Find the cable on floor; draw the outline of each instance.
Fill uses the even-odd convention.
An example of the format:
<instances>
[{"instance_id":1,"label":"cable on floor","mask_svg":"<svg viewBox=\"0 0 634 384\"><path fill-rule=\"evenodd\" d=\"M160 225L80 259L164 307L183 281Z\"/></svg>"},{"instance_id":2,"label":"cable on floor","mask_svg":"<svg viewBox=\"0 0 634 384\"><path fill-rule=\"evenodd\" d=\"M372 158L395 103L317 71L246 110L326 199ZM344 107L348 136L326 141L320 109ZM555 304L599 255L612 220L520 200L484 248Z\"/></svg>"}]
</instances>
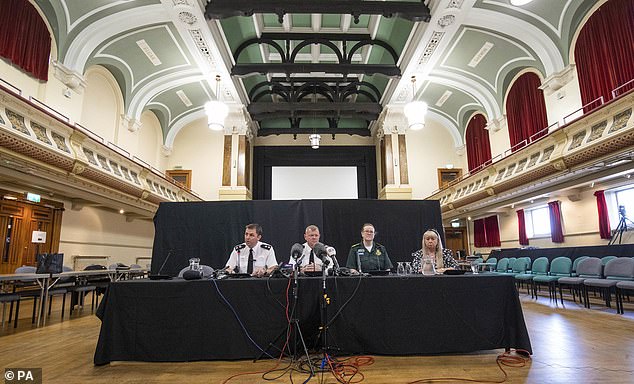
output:
<instances>
[{"instance_id":1,"label":"cable on floor","mask_svg":"<svg viewBox=\"0 0 634 384\"><path fill-rule=\"evenodd\" d=\"M410 382L408 384L428 383L449 382L467 382L490 383L498 384L505 383L508 379L508 375L504 367L521 368L525 366L530 359L530 355L528 351L520 349L506 351L496 357L496 361L497 365L504 375L503 379L499 380L485 380L454 377L425 378Z\"/></svg>"}]
</instances>

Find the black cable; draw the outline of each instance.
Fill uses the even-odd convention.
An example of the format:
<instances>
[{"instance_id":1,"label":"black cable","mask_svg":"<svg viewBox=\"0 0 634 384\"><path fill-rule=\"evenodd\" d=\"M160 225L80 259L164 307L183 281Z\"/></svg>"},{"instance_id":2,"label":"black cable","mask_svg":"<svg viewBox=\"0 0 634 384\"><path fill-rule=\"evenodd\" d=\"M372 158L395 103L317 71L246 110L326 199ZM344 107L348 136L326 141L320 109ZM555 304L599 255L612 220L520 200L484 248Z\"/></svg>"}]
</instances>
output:
<instances>
[{"instance_id":1,"label":"black cable","mask_svg":"<svg viewBox=\"0 0 634 384\"><path fill-rule=\"evenodd\" d=\"M272 297L281 307L285 309L286 308L284 304L279 301L276 297L275 293L273 292L271 287L270 284L270 280L272 276L269 275L266 280L266 284L268 292L270 293Z\"/></svg>"},{"instance_id":2,"label":"black cable","mask_svg":"<svg viewBox=\"0 0 634 384\"><path fill-rule=\"evenodd\" d=\"M350 297L344 303L335 314L327 323L325 329L329 328L331 324L335 321L351 300L355 297L360 285L362 278L360 274L357 280L357 284ZM337 277L335 277L335 286L337 289ZM338 291L338 289L335 290Z\"/></svg>"},{"instance_id":3,"label":"black cable","mask_svg":"<svg viewBox=\"0 0 634 384\"><path fill-rule=\"evenodd\" d=\"M255 347L259 349L263 353L271 358L275 358L264 350L255 342L242 322L239 316L236 311L225 296L222 293L219 288L215 279L211 279L215 287L217 292L224 302L233 313L241 328L244 332L247 337Z\"/></svg>"}]
</instances>

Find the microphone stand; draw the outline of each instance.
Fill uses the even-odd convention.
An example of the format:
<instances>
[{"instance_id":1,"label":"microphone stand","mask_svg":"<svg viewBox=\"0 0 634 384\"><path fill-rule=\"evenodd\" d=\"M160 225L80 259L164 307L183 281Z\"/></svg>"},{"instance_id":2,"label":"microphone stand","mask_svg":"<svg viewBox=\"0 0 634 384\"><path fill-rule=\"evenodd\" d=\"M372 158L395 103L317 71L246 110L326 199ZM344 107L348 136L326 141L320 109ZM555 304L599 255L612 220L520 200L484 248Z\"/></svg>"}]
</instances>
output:
<instances>
[{"instance_id":1,"label":"microphone stand","mask_svg":"<svg viewBox=\"0 0 634 384\"><path fill-rule=\"evenodd\" d=\"M293 270L293 306L291 318L289 322L289 327L294 325L293 332L293 353L292 362L298 360L297 348L298 334L311 372L311 377L315 375L315 370L308 351L300 326L298 317L296 313L298 298L298 289L299 291L298 281L299 271L301 264L302 257L295 264Z\"/></svg>"},{"instance_id":2,"label":"microphone stand","mask_svg":"<svg viewBox=\"0 0 634 384\"><path fill-rule=\"evenodd\" d=\"M284 353L284 351L276 346L277 341L284 335L290 335L292 329L293 338L292 339L292 355L289 347L289 355L291 355L291 365L298 360L297 346L298 338L301 342L311 373L311 377L315 375L315 370L309 354L307 346L300 327L299 319L295 311L298 309L298 283L299 271L303 258L302 256L294 260L296 261L293 267L293 286L292 290L293 300L291 314L287 327L280 332L273 341L269 343L267 349L261 352L260 355L253 360L254 362L262 358L269 348L273 347L282 353Z\"/></svg>"},{"instance_id":3,"label":"microphone stand","mask_svg":"<svg viewBox=\"0 0 634 384\"><path fill-rule=\"evenodd\" d=\"M320 318L321 322L320 326L321 336L321 343L322 347L323 355L321 366L322 369L328 366L328 358L329 360L328 352L329 350L327 342L327 326L328 322L327 311L327 307L330 303L330 298L328 297L327 290L326 280L327 274L327 268L331 261L331 257L324 257L322 260L322 297L320 301Z\"/></svg>"}]
</instances>

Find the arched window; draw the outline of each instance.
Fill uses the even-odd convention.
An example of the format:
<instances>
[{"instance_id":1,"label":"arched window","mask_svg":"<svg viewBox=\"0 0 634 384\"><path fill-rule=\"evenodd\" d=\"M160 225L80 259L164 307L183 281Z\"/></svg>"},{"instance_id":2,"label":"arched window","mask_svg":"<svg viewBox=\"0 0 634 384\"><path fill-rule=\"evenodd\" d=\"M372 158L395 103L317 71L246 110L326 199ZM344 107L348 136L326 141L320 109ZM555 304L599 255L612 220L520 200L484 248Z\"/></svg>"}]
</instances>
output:
<instances>
[{"instance_id":1,"label":"arched window","mask_svg":"<svg viewBox=\"0 0 634 384\"><path fill-rule=\"evenodd\" d=\"M513 84L509 92L506 103L506 110L510 142L511 147L513 151L523 147L533 141L546 134L548 123L543 91L539 89L541 82L538 76L535 73L529 72L520 76ZM543 132L538 135L534 135L541 131Z\"/></svg>"},{"instance_id":2,"label":"arched window","mask_svg":"<svg viewBox=\"0 0 634 384\"><path fill-rule=\"evenodd\" d=\"M491 152L488 132L485 128L487 124L486 118L481 114L475 114L470 120L467 126L465 136L469 173L473 170L491 159Z\"/></svg>"},{"instance_id":3,"label":"arched window","mask_svg":"<svg viewBox=\"0 0 634 384\"><path fill-rule=\"evenodd\" d=\"M14 64L38 79L45 81L48 79L48 68L51 46L51 38L47 27L36 9L26 0L1 0L0 5L0 56L7 58Z\"/></svg>"},{"instance_id":4,"label":"arched window","mask_svg":"<svg viewBox=\"0 0 634 384\"><path fill-rule=\"evenodd\" d=\"M630 0L611 0L602 5L589 19L579 34L576 44L574 53L580 87L582 103L585 105L602 96L605 102L613 98L612 90L634 79L634 2ZM634 84L630 82L629 87L619 90L615 96L633 88Z\"/></svg>"}]
</instances>

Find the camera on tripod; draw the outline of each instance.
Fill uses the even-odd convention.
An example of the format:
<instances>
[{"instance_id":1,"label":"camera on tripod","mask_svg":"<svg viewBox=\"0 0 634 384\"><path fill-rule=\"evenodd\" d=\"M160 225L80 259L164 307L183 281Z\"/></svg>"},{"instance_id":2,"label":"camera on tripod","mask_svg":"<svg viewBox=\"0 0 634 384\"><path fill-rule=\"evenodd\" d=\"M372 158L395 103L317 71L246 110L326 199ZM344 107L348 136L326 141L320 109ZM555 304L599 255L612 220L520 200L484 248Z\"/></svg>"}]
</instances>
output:
<instances>
[{"instance_id":1,"label":"camera on tripod","mask_svg":"<svg viewBox=\"0 0 634 384\"><path fill-rule=\"evenodd\" d=\"M619 215L622 217L626 217L626 210L624 205L619 205L618 207Z\"/></svg>"}]
</instances>

